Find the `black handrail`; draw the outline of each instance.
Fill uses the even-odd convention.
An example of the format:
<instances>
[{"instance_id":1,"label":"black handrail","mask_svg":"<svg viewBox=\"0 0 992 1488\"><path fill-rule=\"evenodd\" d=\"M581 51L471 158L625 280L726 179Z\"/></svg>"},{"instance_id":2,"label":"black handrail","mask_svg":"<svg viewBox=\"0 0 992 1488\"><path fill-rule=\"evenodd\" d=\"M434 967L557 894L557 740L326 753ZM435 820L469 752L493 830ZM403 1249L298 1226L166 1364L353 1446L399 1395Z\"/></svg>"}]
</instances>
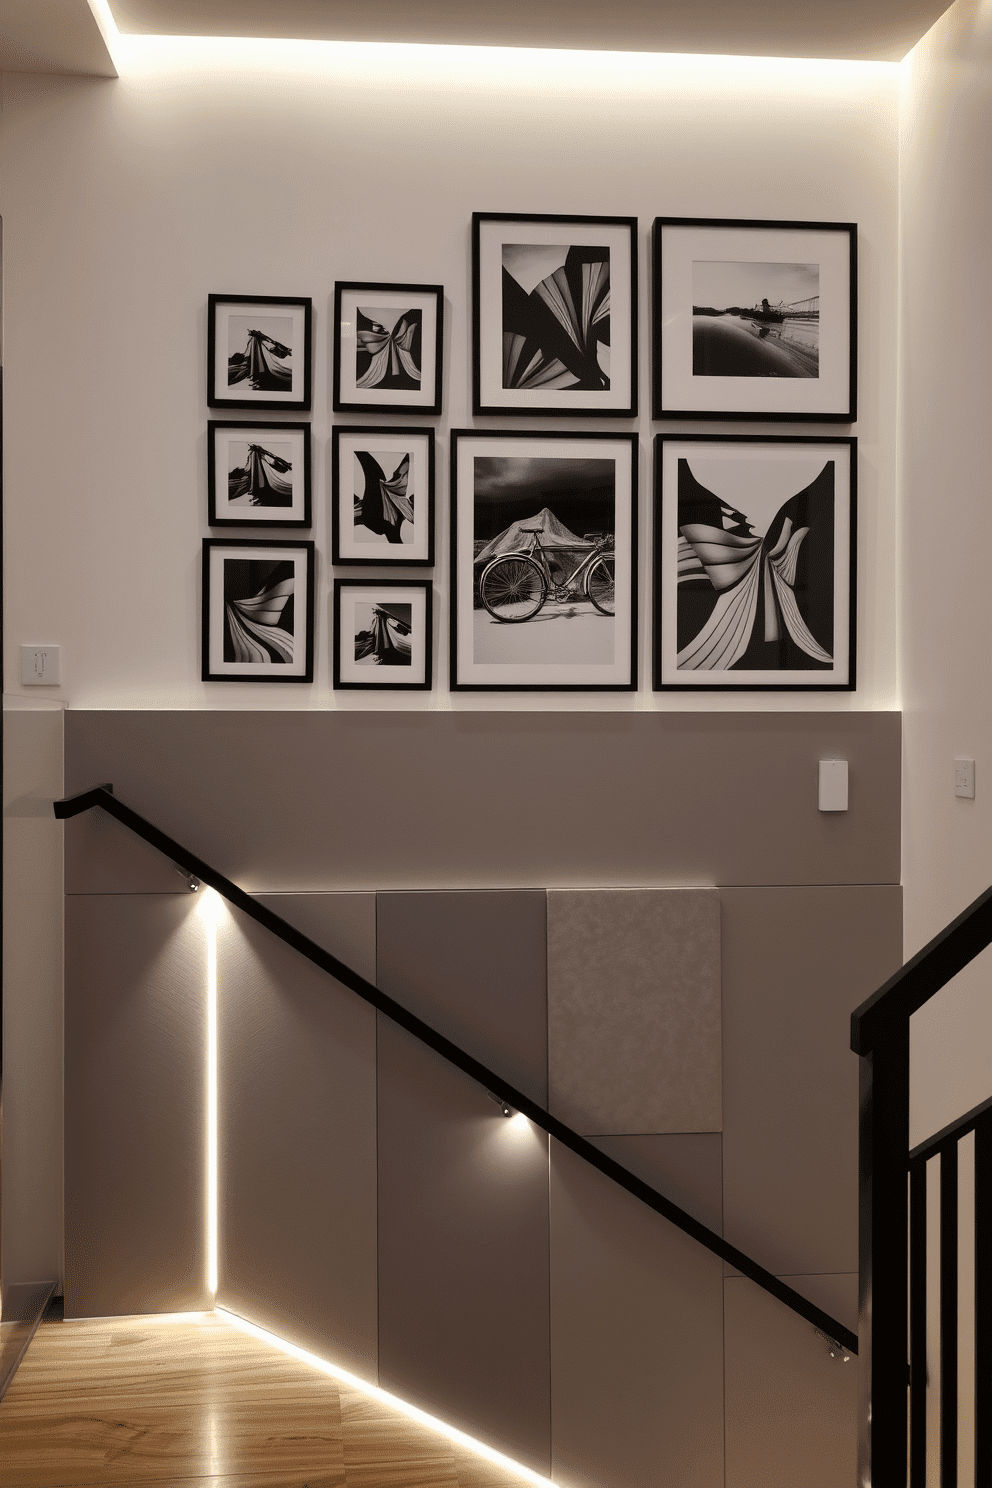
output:
<instances>
[{"instance_id":1,"label":"black handrail","mask_svg":"<svg viewBox=\"0 0 992 1488\"><path fill-rule=\"evenodd\" d=\"M809 1322L815 1328L852 1353L857 1353L857 1335L538 1105L534 1101L267 908L218 871L115 798L111 785L103 785L53 804L56 819L66 820L98 806L171 860L179 868L215 890L236 907L493 1094L603 1174Z\"/></svg>"}]
</instances>

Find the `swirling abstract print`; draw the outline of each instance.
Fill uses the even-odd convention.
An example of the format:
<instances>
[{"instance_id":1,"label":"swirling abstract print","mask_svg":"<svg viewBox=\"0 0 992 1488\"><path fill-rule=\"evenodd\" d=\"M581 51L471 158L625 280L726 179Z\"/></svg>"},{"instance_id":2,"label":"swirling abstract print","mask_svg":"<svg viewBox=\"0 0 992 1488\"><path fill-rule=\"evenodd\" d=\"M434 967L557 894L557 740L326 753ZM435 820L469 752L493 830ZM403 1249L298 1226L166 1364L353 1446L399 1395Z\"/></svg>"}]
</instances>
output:
<instances>
[{"instance_id":1,"label":"swirling abstract print","mask_svg":"<svg viewBox=\"0 0 992 1488\"><path fill-rule=\"evenodd\" d=\"M503 387L517 389L561 389L579 391L609 390L610 296L610 263L608 247L503 244L502 275ZM542 272L555 263L550 272Z\"/></svg>"},{"instance_id":2,"label":"swirling abstract print","mask_svg":"<svg viewBox=\"0 0 992 1488\"><path fill-rule=\"evenodd\" d=\"M355 457L361 467L364 478L364 489L362 495L354 494L354 523L378 535L384 535L391 544L402 544L401 526L403 522L414 523L414 497L408 493L410 470L410 454L405 454L388 480L381 465L371 452L356 449Z\"/></svg>"},{"instance_id":3,"label":"swirling abstract print","mask_svg":"<svg viewBox=\"0 0 992 1488\"><path fill-rule=\"evenodd\" d=\"M359 308L357 312L357 339L356 384L358 388L367 389L419 391L421 384L421 360L422 310L412 309L400 313L385 309Z\"/></svg>"},{"instance_id":4,"label":"swirling abstract print","mask_svg":"<svg viewBox=\"0 0 992 1488\"><path fill-rule=\"evenodd\" d=\"M355 639L355 661L368 660L377 665L396 666L410 666L412 662L412 605L396 604L387 606L372 605L372 620L368 628L357 632Z\"/></svg>"},{"instance_id":5,"label":"swirling abstract print","mask_svg":"<svg viewBox=\"0 0 992 1488\"><path fill-rule=\"evenodd\" d=\"M249 444L245 465L230 470L228 477L228 505L277 507L293 505L293 483L283 478L292 471L292 463L259 445Z\"/></svg>"},{"instance_id":6,"label":"swirling abstract print","mask_svg":"<svg viewBox=\"0 0 992 1488\"><path fill-rule=\"evenodd\" d=\"M229 559L224 562L224 661L241 663L292 664L294 660L295 636L294 614L295 566L292 561Z\"/></svg>"},{"instance_id":7,"label":"swirling abstract print","mask_svg":"<svg viewBox=\"0 0 992 1488\"><path fill-rule=\"evenodd\" d=\"M780 506L765 533L756 532L748 517L702 485L694 476L687 459L678 460L678 666L681 671L810 670L832 667L834 572L834 461L827 461L814 481Z\"/></svg>"},{"instance_id":8,"label":"swirling abstract print","mask_svg":"<svg viewBox=\"0 0 992 1488\"><path fill-rule=\"evenodd\" d=\"M246 379L253 391L289 391L292 387L293 374L291 362L292 349L259 330L248 329L246 351L230 356L228 366L228 385L232 386Z\"/></svg>"}]
</instances>

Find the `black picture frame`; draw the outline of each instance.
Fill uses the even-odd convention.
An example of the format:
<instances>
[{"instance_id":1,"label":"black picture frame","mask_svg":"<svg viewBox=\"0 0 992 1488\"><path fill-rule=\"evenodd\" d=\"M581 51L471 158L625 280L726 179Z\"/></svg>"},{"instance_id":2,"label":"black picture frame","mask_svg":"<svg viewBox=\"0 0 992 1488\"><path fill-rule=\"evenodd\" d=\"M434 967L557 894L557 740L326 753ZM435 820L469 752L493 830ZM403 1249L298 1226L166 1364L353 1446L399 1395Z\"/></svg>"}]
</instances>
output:
<instances>
[{"instance_id":1,"label":"black picture frame","mask_svg":"<svg viewBox=\"0 0 992 1488\"><path fill-rule=\"evenodd\" d=\"M637 487L638 439L636 433L454 430L451 436L451 484L450 683L452 691L615 692L637 689ZM533 556L542 547L551 558Z\"/></svg>"},{"instance_id":2,"label":"black picture frame","mask_svg":"<svg viewBox=\"0 0 992 1488\"><path fill-rule=\"evenodd\" d=\"M472 221L473 351L473 413L478 416L517 417L523 415L624 418L636 416L638 402L637 217L475 212ZM607 249L605 274L602 257L591 256Z\"/></svg>"},{"instance_id":3,"label":"black picture frame","mask_svg":"<svg viewBox=\"0 0 992 1488\"><path fill-rule=\"evenodd\" d=\"M210 421L207 426L208 525L219 528L242 527L274 529L306 529L312 525L312 476L311 425L307 423L262 423L254 421ZM231 465L231 461L241 459L244 445L245 466ZM238 478L232 495L232 476Z\"/></svg>"},{"instance_id":4,"label":"black picture frame","mask_svg":"<svg viewBox=\"0 0 992 1488\"><path fill-rule=\"evenodd\" d=\"M207 406L230 410L259 411L310 412L312 394L312 300L307 297L219 294L208 295L207 338ZM263 386L252 386L253 362ZM277 354L289 350L289 358Z\"/></svg>"},{"instance_id":5,"label":"black picture frame","mask_svg":"<svg viewBox=\"0 0 992 1488\"><path fill-rule=\"evenodd\" d=\"M444 292L442 285L341 281L334 288L332 408L336 412L428 415L441 413L443 390L443 348Z\"/></svg>"},{"instance_id":6,"label":"black picture frame","mask_svg":"<svg viewBox=\"0 0 992 1488\"><path fill-rule=\"evenodd\" d=\"M653 684L656 691L760 692L855 691L857 678L857 439L851 436L712 434L657 434L655 441L653 648Z\"/></svg>"},{"instance_id":7,"label":"black picture frame","mask_svg":"<svg viewBox=\"0 0 992 1488\"><path fill-rule=\"evenodd\" d=\"M229 538L203 539L202 578L201 680L213 682L312 683L314 674L315 588L316 567L315 546L312 540ZM289 598L292 602L292 626L283 624ZM229 654L236 649L258 653L254 658ZM246 571L229 569L228 565L235 562L249 566ZM289 581L293 586L288 595L278 589ZM272 602L263 602L269 585ZM287 563L292 565L292 575L285 572Z\"/></svg>"},{"instance_id":8,"label":"black picture frame","mask_svg":"<svg viewBox=\"0 0 992 1488\"><path fill-rule=\"evenodd\" d=\"M652 411L655 419L722 419L852 424L857 418L857 224L841 222L658 217L653 228Z\"/></svg>"},{"instance_id":9,"label":"black picture frame","mask_svg":"<svg viewBox=\"0 0 992 1488\"><path fill-rule=\"evenodd\" d=\"M393 566L432 567L435 561L435 430L428 426L362 426L336 425L332 431L332 562L336 565L371 567ZM358 520L358 502L375 504L375 513L368 516L373 528ZM348 474L358 461L364 483L361 498ZM412 507L413 518L405 520L405 507ZM404 474L401 465L405 457L407 468ZM380 481L387 489L380 493Z\"/></svg>"},{"instance_id":10,"label":"black picture frame","mask_svg":"<svg viewBox=\"0 0 992 1488\"><path fill-rule=\"evenodd\" d=\"M333 589L333 688L347 690L430 691L433 684L433 583L428 579L335 579Z\"/></svg>"}]
</instances>

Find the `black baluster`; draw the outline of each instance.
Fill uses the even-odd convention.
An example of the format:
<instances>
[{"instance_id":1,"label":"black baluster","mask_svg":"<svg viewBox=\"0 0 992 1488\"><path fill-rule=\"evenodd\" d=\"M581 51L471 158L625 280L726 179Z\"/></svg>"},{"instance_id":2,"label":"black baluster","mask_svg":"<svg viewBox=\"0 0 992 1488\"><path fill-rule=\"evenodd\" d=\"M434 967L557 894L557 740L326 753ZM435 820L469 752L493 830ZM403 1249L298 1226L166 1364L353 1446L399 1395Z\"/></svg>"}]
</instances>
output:
<instances>
[{"instance_id":1,"label":"black baluster","mask_svg":"<svg viewBox=\"0 0 992 1488\"><path fill-rule=\"evenodd\" d=\"M927 1159L921 1158L913 1161L910 1167L910 1356L911 1372L910 1407L910 1488L926 1488L927 1450L926 1426L927 1412Z\"/></svg>"},{"instance_id":2,"label":"black baluster","mask_svg":"<svg viewBox=\"0 0 992 1488\"><path fill-rule=\"evenodd\" d=\"M976 1488L992 1488L992 1111L977 1121L975 1132L975 1473Z\"/></svg>"},{"instance_id":3,"label":"black baluster","mask_svg":"<svg viewBox=\"0 0 992 1488\"><path fill-rule=\"evenodd\" d=\"M942 1148L940 1158L940 1349L941 1369L940 1392L940 1488L957 1488L958 1386L958 1145L955 1137Z\"/></svg>"}]
</instances>

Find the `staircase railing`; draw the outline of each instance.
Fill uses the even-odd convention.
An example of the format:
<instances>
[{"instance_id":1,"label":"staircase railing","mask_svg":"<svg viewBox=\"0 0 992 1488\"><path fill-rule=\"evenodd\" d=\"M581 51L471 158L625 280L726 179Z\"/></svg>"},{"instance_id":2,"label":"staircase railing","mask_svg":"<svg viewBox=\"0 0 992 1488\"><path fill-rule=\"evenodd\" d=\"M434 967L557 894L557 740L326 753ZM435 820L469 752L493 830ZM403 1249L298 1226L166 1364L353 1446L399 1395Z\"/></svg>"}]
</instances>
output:
<instances>
[{"instance_id":1,"label":"staircase railing","mask_svg":"<svg viewBox=\"0 0 992 1488\"><path fill-rule=\"evenodd\" d=\"M860 1131L860 1383L859 1484L866 1488L924 1488L927 1480L927 1164L936 1160L940 1170L940 1277L937 1302L941 1363L939 1448L941 1488L957 1488L958 1438L958 1147L962 1138L975 1131L975 1399L975 1486L992 1484L992 1101L975 1109L910 1152L909 1141L910 1017L992 942L992 891L991 887L852 1014L851 1047L861 1058Z\"/></svg>"},{"instance_id":2,"label":"staircase railing","mask_svg":"<svg viewBox=\"0 0 992 1488\"><path fill-rule=\"evenodd\" d=\"M524 1116L550 1136L810 1323L815 1329L851 1353L858 1353L858 1335L599 1149L507 1081L315 943L218 871L114 797L112 785L102 785L54 804L55 816L62 821L99 807L168 858L181 871L218 892L226 900L475 1081L496 1098Z\"/></svg>"}]
</instances>

